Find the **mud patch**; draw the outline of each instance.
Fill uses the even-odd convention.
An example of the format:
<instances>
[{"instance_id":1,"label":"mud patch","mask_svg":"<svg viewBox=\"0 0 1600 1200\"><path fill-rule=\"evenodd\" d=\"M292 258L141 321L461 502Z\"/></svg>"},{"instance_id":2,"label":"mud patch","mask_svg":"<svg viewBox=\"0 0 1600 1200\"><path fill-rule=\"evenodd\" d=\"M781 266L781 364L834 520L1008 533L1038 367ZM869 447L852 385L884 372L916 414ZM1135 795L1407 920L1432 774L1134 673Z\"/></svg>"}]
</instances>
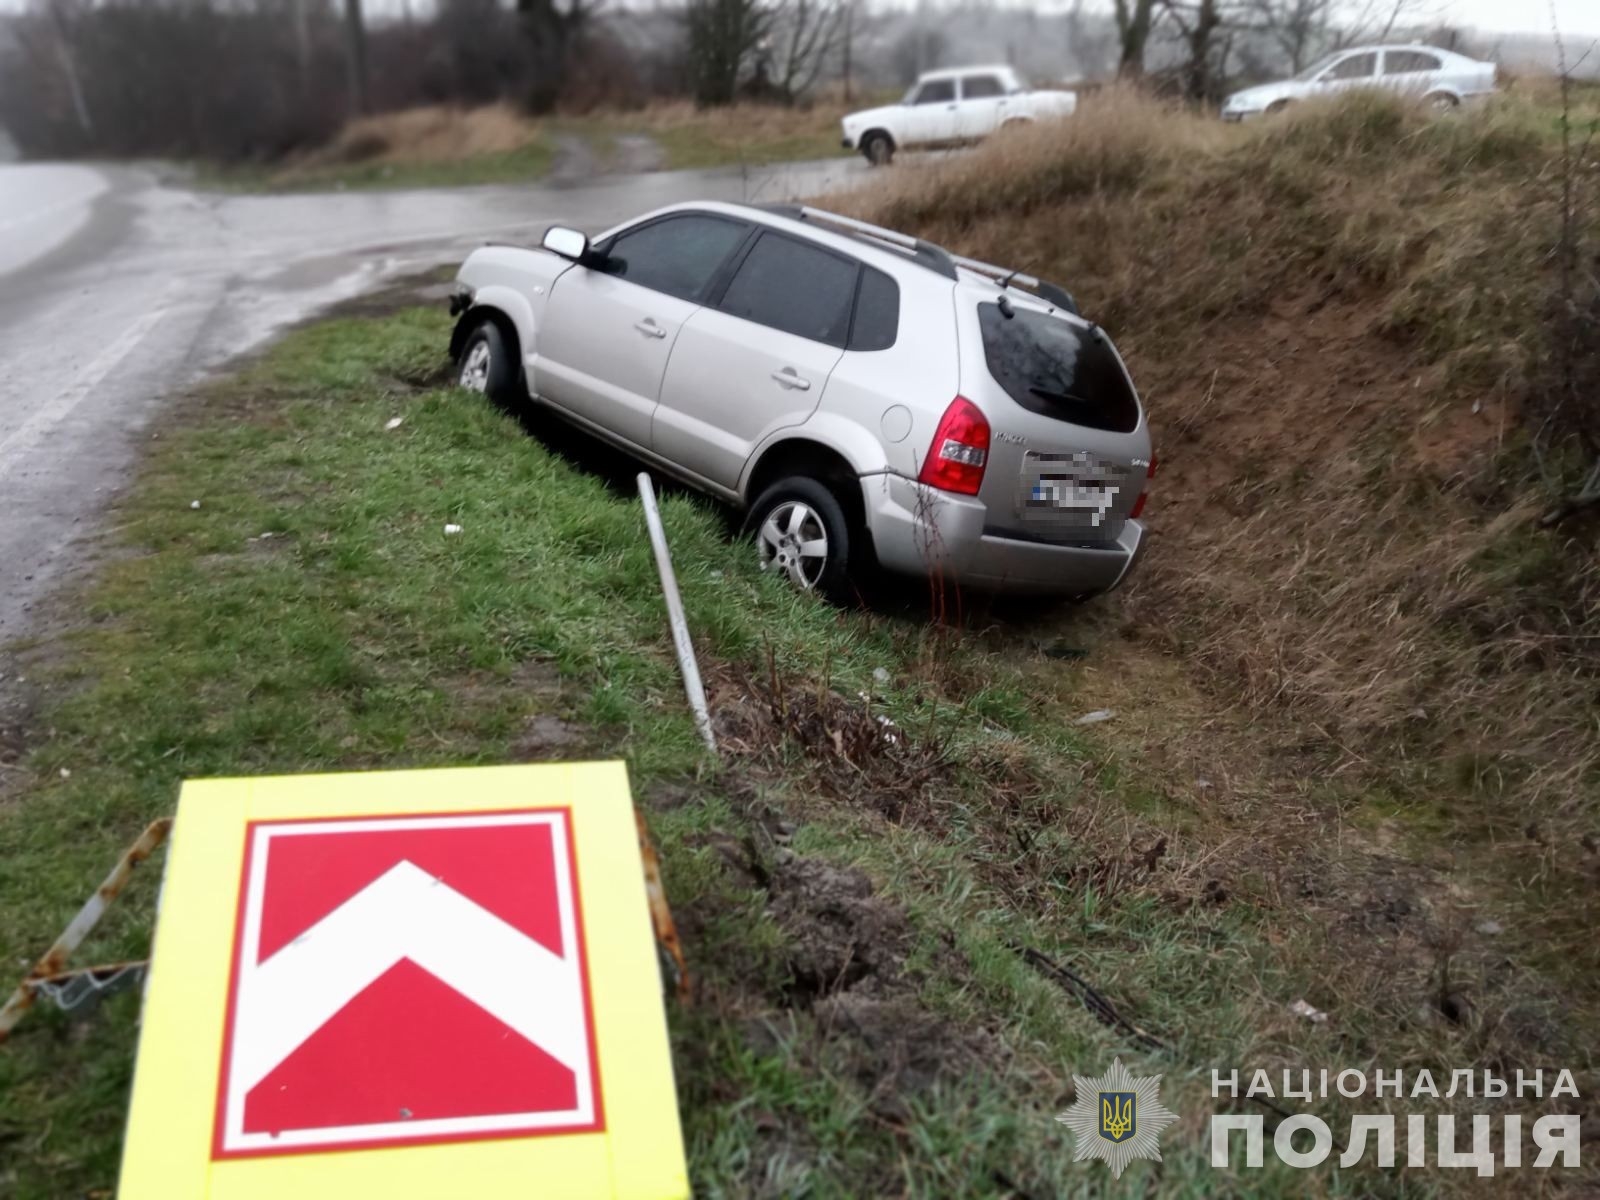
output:
<instances>
[{"instance_id":1,"label":"mud patch","mask_svg":"<svg viewBox=\"0 0 1600 1200\"><path fill-rule=\"evenodd\" d=\"M767 911L786 937L785 977L777 995L781 1008L744 1019L745 1044L758 1055L785 1053L796 1057L807 1073L849 1080L864 1092L869 1109L877 1116L897 1123L910 1115L908 1100L943 1078L970 1074L978 1063L993 1064L999 1043L984 1031L963 1028L926 1008L919 999L924 973L908 964L914 938L909 920L898 905L879 895L863 871L781 851L769 878ZM748 842L717 847L735 861L748 854ZM952 950L941 968L959 972L962 965Z\"/></svg>"},{"instance_id":2,"label":"mud patch","mask_svg":"<svg viewBox=\"0 0 1600 1200\"><path fill-rule=\"evenodd\" d=\"M547 183L554 186L570 185L586 182L599 173L599 160L589 138L575 134L555 134L552 139L554 146L554 157L546 178Z\"/></svg>"},{"instance_id":3,"label":"mud patch","mask_svg":"<svg viewBox=\"0 0 1600 1200\"><path fill-rule=\"evenodd\" d=\"M541 714L529 718L511 748L512 761L522 762L569 757L574 748L584 746L588 733L580 726L555 715Z\"/></svg>"},{"instance_id":4,"label":"mud patch","mask_svg":"<svg viewBox=\"0 0 1600 1200\"><path fill-rule=\"evenodd\" d=\"M305 323L309 325L331 318L360 318L375 319L387 317L410 308L436 306L444 308L452 290L456 266L445 266L402 277L381 288L339 302Z\"/></svg>"},{"instance_id":5,"label":"mud patch","mask_svg":"<svg viewBox=\"0 0 1600 1200\"><path fill-rule=\"evenodd\" d=\"M834 1054L830 1066L866 1090L872 1110L880 1116L901 1120L910 1115L904 1098L926 1091L942 1078L964 1072L968 1065L981 1061L994 1068L1000 1043L980 1030L965 1030L927 1011L907 996L878 997L852 990L824 998L812 1009L822 1044L848 1051Z\"/></svg>"},{"instance_id":6,"label":"mud patch","mask_svg":"<svg viewBox=\"0 0 1600 1200\"><path fill-rule=\"evenodd\" d=\"M614 140L614 151L608 166L612 172L625 174L653 172L662 169L665 161L665 151L656 139L648 134L636 133L632 134L618 134Z\"/></svg>"},{"instance_id":7,"label":"mud patch","mask_svg":"<svg viewBox=\"0 0 1600 1200\"><path fill-rule=\"evenodd\" d=\"M710 698L718 740L724 753L781 767L786 750L795 750L807 760L808 776L822 794L834 800L863 804L897 823L924 805L932 785L949 760L943 743L901 727L863 696L851 699L822 684L787 682L771 671L765 680L731 675L712 680Z\"/></svg>"},{"instance_id":8,"label":"mud patch","mask_svg":"<svg viewBox=\"0 0 1600 1200\"><path fill-rule=\"evenodd\" d=\"M684 780L656 780L646 785L639 796L641 804L647 809L657 812L670 812L682 808L694 798L696 788L692 781Z\"/></svg>"},{"instance_id":9,"label":"mud patch","mask_svg":"<svg viewBox=\"0 0 1600 1200\"><path fill-rule=\"evenodd\" d=\"M852 988L863 987L882 993L901 983L902 965L910 943L910 928L899 908L875 895L871 880L859 870L838 867L815 858L790 858L778 865L771 880L769 910L790 941L785 999L799 1007L809 1007L818 1000Z\"/></svg>"}]
</instances>

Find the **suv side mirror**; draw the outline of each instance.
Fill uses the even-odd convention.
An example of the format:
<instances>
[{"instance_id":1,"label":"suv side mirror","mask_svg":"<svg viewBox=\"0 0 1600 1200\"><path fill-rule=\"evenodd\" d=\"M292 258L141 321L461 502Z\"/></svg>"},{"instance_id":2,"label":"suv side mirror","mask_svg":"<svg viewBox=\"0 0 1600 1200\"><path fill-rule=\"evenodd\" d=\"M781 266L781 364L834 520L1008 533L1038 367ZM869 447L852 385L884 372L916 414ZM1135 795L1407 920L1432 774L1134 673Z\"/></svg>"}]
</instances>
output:
<instances>
[{"instance_id":1,"label":"suv side mirror","mask_svg":"<svg viewBox=\"0 0 1600 1200\"><path fill-rule=\"evenodd\" d=\"M541 245L546 250L577 263L582 263L588 258L590 249L588 237L578 230L560 226L551 226L544 234Z\"/></svg>"}]
</instances>

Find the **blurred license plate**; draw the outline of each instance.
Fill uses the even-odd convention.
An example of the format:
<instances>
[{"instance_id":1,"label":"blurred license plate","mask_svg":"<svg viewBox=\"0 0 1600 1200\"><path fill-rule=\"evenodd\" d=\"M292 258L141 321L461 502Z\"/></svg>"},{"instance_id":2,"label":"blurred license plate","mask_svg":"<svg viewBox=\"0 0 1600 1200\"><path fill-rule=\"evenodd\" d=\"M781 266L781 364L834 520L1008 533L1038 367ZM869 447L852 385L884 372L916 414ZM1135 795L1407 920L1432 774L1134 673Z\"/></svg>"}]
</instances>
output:
<instances>
[{"instance_id":1,"label":"blurred license plate","mask_svg":"<svg viewBox=\"0 0 1600 1200\"><path fill-rule=\"evenodd\" d=\"M1044 521L1053 520L1074 528L1097 528L1103 526L1121 490L1120 472L1085 453L1051 454L1030 451L1024 454L1016 511L1026 516Z\"/></svg>"}]
</instances>

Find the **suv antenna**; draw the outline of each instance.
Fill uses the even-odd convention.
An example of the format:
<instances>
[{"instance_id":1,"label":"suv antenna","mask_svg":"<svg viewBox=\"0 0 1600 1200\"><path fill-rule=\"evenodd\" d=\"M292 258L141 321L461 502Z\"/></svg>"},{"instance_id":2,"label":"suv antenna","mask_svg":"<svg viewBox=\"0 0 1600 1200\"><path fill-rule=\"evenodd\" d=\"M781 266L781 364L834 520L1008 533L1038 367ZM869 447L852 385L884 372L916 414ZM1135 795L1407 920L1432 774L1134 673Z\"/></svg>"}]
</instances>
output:
<instances>
[{"instance_id":1,"label":"suv antenna","mask_svg":"<svg viewBox=\"0 0 1600 1200\"><path fill-rule=\"evenodd\" d=\"M998 286L1002 289L1006 289L1018 277L1028 273L1028 267L1019 267L1011 270L998 280Z\"/></svg>"}]
</instances>

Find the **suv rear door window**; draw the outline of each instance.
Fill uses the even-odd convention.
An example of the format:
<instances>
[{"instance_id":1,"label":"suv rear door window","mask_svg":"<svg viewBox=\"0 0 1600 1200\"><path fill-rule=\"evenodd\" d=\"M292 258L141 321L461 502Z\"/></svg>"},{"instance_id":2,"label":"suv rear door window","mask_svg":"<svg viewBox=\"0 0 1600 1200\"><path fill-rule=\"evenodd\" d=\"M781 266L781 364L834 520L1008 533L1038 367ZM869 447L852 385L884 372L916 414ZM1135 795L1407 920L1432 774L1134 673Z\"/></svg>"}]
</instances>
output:
<instances>
[{"instance_id":1,"label":"suv rear door window","mask_svg":"<svg viewBox=\"0 0 1600 1200\"><path fill-rule=\"evenodd\" d=\"M763 233L739 266L717 307L726 313L789 333L841 348L846 344L859 267L856 263L798 241L769 232Z\"/></svg>"},{"instance_id":2,"label":"suv rear door window","mask_svg":"<svg viewBox=\"0 0 1600 1200\"><path fill-rule=\"evenodd\" d=\"M703 214L687 214L658 220L636 230L626 231L613 240L603 269L630 282L692 302L700 300L717 271L749 232L749 226L736 220Z\"/></svg>"},{"instance_id":3,"label":"suv rear door window","mask_svg":"<svg viewBox=\"0 0 1600 1200\"><path fill-rule=\"evenodd\" d=\"M1139 422L1139 408L1134 392L1108 340L1098 331L1043 312L1015 307L1009 319L996 302L977 306L988 368L992 376L1015 402L1029 411L1091 428L1116 432L1131 432Z\"/></svg>"},{"instance_id":4,"label":"suv rear door window","mask_svg":"<svg viewBox=\"0 0 1600 1200\"><path fill-rule=\"evenodd\" d=\"M870 351L887 349L893 346L897 337L899 313L899 289L894 280L878 270L864 267L858 292L848 348L854 351Z\"/></svg>"}]
</instances>

